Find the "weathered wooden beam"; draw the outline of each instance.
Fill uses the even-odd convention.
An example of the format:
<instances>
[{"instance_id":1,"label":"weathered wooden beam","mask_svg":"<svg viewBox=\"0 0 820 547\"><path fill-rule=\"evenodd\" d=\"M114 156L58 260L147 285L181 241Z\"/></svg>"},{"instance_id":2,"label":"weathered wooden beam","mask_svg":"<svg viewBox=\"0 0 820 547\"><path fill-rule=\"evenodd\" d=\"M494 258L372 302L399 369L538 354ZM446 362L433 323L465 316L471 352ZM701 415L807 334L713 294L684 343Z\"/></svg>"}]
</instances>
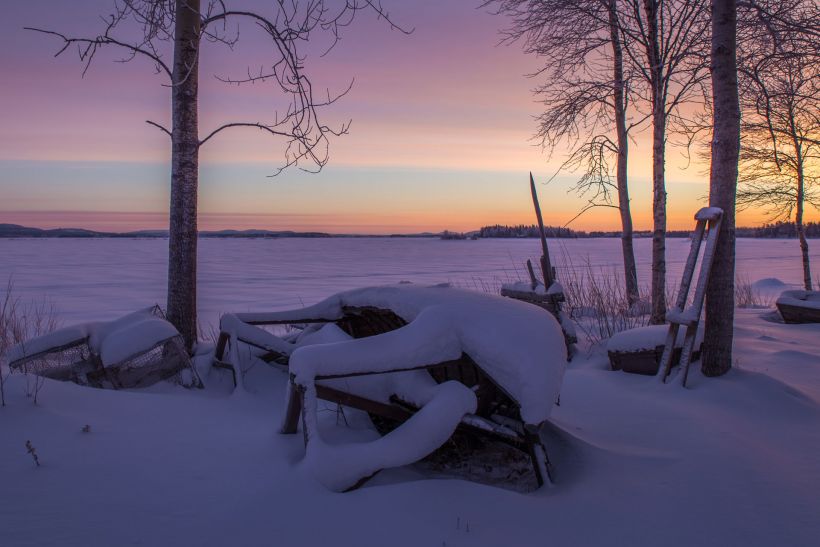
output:
<instances>
[{"instance_id":1,"label":"weathered wooden beam","mask_svg":"<svg viewBox=\"0 0 820 547\"><path fill-rule=\"evenodd\" d=\"M288 390L288 397L286 407L285 415L280 433L287 434L295 434L298 429L298 425L303 406L304 388L295 383L291 378Z\"/></svg>"},{"instance_id":2,"label":"weathered wooden beam","mask_svg":"<svg viewBox=\"0 0 820 547\"><path fill-rule=\"evenodd\" d=\"M316 384L317 397L326 401L332 402L356 409L375 414L392 420L403 421L409 419L413 413L398 406L387 404L342 391L328 386Z\"/></svg>"},{"instance_id":3,"label":"weathered wooden beam","mask_svg":"<svg viewBox=\"0 0 820 547\"><path fill-rule=\"evenodd\" d=\"M544 226L542 215L532 172L530 172L530 180L531 192L539 229L542 251L541 264L545 287L548 288L551 286L554 279Z\"/></svg>"}]
</instances>

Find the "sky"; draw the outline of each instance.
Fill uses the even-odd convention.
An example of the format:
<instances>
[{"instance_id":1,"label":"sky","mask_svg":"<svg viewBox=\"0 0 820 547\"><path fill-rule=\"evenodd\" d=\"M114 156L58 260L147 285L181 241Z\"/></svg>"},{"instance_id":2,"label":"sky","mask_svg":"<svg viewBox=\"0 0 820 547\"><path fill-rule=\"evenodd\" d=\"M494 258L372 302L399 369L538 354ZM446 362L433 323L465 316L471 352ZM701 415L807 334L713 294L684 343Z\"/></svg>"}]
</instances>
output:
<instances>
[{"instance_id":1,"label":"sky","mask_svg":"<svg viewBox=\"0 0 820 547\"><path fill-rule=\"evenodd\" d=\"M368 13L343 30L341 42L324 58L318 55L326 41L318 37L304 63L316 89L341 92L353 80L352 91L322 113L331 127L351 120L350 134L331 140L329 164L317 175L291 169L271 178L282 159L283 143L252 129L225 131L203 146L200 153L200 229L286 229L354 233L401 233L476 229L483 225L534 223L527 173L534 172L538 185L545 223L564 226L587 202L572 192L573 173L556 173L564 152L546 153L532 138L540 108L531 91L541 81L526 76L538 70L538 59L524 54L519 45L499 45L499 32L508 22L470 0L382 0L392 19L413 33L402 34ZM82 64L72 50L55 59L61 40L22 29L28 25L76 35L94 35L102 29L100 16L110 12L112 0L31 0L8 5L0 24L0 216L0 221L39 227L78 227L118 231L167 228L170 175L170 143L167 136L144 122L150 119L169 126L171 92L147 61L118 62L123 54L114 50L101 51L83 78ZM283 98L272 85L229 86L214 76L239 76L271 63L271 44L251 25L240 25L238 45L232 51L220 44L207 44L200 55L200 130L203 135L227 121L271 121ZM668 228L691 229L693 214L708 198L708 173L704 164L690 164L679 149L667 150ZM651 148L648 131L638 135L630 150L631 205L636 229L651 228ZM615 209L595 209L569 224L584 230L618 230L620 221ZM765 220L760 211L741 213L738 224L757 224ZM237 5L265 10L273 3L262 0L234 0Z\"/></svg>"}]
</instances>

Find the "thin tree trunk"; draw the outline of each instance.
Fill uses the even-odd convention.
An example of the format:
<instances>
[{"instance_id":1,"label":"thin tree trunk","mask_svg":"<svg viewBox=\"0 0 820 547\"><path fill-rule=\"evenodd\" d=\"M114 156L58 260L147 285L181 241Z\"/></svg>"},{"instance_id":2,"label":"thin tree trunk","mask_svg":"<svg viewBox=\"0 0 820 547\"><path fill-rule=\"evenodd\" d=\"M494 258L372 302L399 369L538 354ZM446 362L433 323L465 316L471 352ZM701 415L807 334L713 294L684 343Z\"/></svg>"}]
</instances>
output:
<instances>
[{"instance_id":1,"label":"thin tree trunk","mask_svg":"<svg viewBox=\"0 0 820 547\"><path fill-rule=\"evenodd\" d=\"M805 192L804 183L804 174L802 152L799 142L794 137L794 144L796 153L797 167L797 186L796 207L795 224L800 246L802 258L804 285L805 290L812 291L812 286L809 256L809 250L803 221Z\"/></svg>"},{"instance_id":2,"label":"thin tree trunk","mask_svg":"<svg viewBox=\"0 0 820 547\"><path fill-rule=\"evenodd\" d=\"M735 0L712 0L711 74L713 94L713 136L711 150L710 191L710 205L723 209L724 213L707 290L705 336L701 371L707 376L719 376L729 371L732 365L735 259L735 203L740 143L740 119L736 57L736 41L737 17Z\"/></svg>"},{"instance_id":3,"label":"thin tree trunk","mask_svg":"<svg viewBox=\"0 0 820 547\"><path fill-rule=\"evenodd\" d=\"M198 52L200 40L200 0L176 0L176 10L172 102L172 158L167 312L168 319L181 333L189 350L193 349L197 331L196 305L197 257L197 199L198 177Z\"/></svg>"},{"instance_id":4,"label":"thin tree trunk","mask_svg":"<svg viewBox=\"0 0 820 547\"><path fill-rule=\"evenodd\" d=\"M621 238L627 299L630 306L636 303L639 297L636 266L633 245L633 231L628 189L627 169L628 161L628 138L626 124L625 84L623 72L623 55L619 29L616 0L610 0L608 5L610 34L613 49L614 87L614 106L618 149L616 179L618 191L619 209L622 227L622 234Z\"/></svg>"},{"instance_id":5,"label":"thin tree trunk","mask_svg":"<svg viewBox=\"0 0 820 547\"><path fill-rule=\"evenodd\" d=\"M663 68L660 56L660 49L658 25L658 0L644 0L646 15L648 37L647 54L650 66L653 127L653 212L651 314L650 323L655 324L665 323L666 301L666 278L665 249L666 218L665 163L665 147L666 113L665 97L663 91Z\"/></svg>"}]
</instances>

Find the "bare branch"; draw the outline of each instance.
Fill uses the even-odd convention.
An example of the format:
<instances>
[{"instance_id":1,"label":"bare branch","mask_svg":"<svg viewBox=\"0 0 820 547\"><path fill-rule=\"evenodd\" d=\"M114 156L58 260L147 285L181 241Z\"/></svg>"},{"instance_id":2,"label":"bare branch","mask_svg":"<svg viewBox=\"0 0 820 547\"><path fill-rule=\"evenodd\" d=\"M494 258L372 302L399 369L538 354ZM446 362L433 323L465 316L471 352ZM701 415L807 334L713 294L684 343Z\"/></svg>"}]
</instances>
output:
<instances>
[{"instance_id":1,"label":"bare branch","mask_svg":"<svg viewBox=\"0 0 820 547\"><path fill-rule=\"evenodd\" d=\"M169 130L160 124L152 121L150 120L146 120L146 123L155 127L156 127L165 133L170 137L172 137L173 136L170 130Z\"/></svg>"}]
</instances>

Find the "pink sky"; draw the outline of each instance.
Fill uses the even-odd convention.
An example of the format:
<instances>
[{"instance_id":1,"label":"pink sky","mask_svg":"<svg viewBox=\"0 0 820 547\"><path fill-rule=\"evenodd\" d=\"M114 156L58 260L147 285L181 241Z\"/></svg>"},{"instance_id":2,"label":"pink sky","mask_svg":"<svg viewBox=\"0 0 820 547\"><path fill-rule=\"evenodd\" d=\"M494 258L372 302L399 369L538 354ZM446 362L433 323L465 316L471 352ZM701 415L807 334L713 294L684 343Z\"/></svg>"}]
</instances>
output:
<instances>
[{"instance_id":1,"label":"pink sky","mask_svg":"<svg viewBox=\"0 0 820 547\"><path fill-rule=\"evenodd\" d=\"M529 91L538 82L523 76L537 68L537 61L522 54L519 47L496 47L503 19L476 8L473 2L383 1L395 20L416 30L408 37L367 16L345 30L342 40L327 58L307 60L316 88L342 89L355 76L354 90L326 114L330 125L352 119L351 133L331 143L331 168L310 177L289 171L273 179L266 178L281 157L282 144L249 129L225 133L202 148L201 228L208 229L232 227L370 232L407 232L448 229L465 230L492 223L532 223L526 175L530 170L545 181L560 163L560 152L550 159L529 140L539 108ZM0 221L49 227L68 225L120 230L166 227L169 147L167 137L143 122L148 118L168 124L169 91L145 62L114 63L115 51L101 55L83 80L77 56L51 57L60 44L50 37L20 30L26 24L86 34L100 29L96 15L106 12L109 0L39 0L11 5L0 25L0 69L5 76L0 83L0 194ZM233 53L212 45L203 52L201 82L201 132L230 120L269 120L281 99L269 85L229 87L213 79L213 73L238 75L267 61L267 44L243 26L239 45ZM679 152L670 149L668 164L669 228L687 228L709 189L702 165L681 169L685 162ZM650 227L650 148L643 134L631 150L633 211L637 229ZM540 189L548 224L565 224L586 202L568 191L570 176ZM616 212L600 209L572 223L579 229L618 229ZM741 222L760 222L759 212L740 217ZM240 4L265 4L249 0Z\"/></svg>"}]
</instances>

